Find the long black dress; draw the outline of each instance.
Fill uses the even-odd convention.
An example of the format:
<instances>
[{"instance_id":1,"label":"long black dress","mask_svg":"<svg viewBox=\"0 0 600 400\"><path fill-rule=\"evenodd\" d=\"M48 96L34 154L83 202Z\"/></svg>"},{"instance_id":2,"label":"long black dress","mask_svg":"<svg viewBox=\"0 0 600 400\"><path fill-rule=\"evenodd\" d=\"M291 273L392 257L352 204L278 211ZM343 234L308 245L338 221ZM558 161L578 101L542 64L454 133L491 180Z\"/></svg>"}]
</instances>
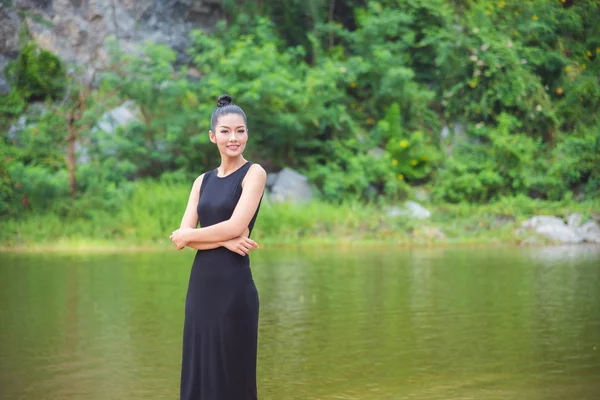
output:
<instances>
[{"instance_id":1,"label":"long black dress","mask_svg":"<svg viewBox=\"0 0 600 400\"><path fill-rule=\"evenodd\" d=\"M256 373L257 339L259 304L258 293L251 273L249 256L242 256L223 247L210 250L198 250L192 266L185 306L185 314L180 395L180 400L257 400ZM242 192L241 183L252 163L248 162L236 171L224 177L218 177L216 168L204 174L197 211L202 228L230 219ZM251 232L259 210L257 209L249 226Z\"/></svg>"}]
</instances>

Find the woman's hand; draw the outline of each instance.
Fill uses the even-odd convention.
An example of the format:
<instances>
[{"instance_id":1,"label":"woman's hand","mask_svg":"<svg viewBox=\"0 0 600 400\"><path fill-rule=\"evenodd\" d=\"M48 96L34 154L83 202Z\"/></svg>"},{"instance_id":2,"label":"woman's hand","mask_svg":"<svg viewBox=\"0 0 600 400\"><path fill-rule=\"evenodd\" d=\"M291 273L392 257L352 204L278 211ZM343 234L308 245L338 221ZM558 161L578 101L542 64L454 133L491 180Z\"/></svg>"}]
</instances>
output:
<instances>
[{"instance_id":1,"label":"woman's hand","mask_svg":"<svg viewBox=\"0 0 600 400\"><path fill-rule=\"evenodd\" d=\"M189 232L187 231L192 231L195 229L191 228L181 228L174 231L173 232L170 236L170 240L175 244L178 250L180 250L186 247L186 246L189 242L185 235Z\"/></svg>"},{"instance_id":2,"label":"woman's hand","mask_svg":"<svg viewBox=\"0 0 600 400\"><path fill-rule=\"evenodd\" d=\"M229 250L240 255L245 256L252 250L259 247L257 243L251 239L244 236L240 236L240 237L223 242L222 246Z\"/></svg>"}]
</instances>

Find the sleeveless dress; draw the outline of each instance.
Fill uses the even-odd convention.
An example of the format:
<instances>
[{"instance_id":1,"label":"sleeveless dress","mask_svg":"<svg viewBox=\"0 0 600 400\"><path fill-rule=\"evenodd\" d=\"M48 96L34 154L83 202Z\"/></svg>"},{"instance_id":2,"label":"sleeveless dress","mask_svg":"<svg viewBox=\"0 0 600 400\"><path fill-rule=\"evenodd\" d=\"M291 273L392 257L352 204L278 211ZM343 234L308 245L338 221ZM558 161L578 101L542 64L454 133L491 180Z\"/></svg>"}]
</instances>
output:
<instances>
[{"instance_id":1,"label":"sleeveless dress","mask_svg":"<svg viewBox=\"0 0 600 400\"><path fill-rule=\"evenodd\" d=\"M197 250L191 270L185 306L185 313L180 393L180 400L257 400L256 368L259 303L258 293L251 273L249 255L242 256L223 247L209 250ZM252 163L247 161L241 168L224 177L218 177L216 169L205 173L200 190L200 198L197 209L201 227L205 227L230 219L242 192L241 183ZM260 203L248 227L251 232L260 208Z\"/></svg>"}]
</instances>

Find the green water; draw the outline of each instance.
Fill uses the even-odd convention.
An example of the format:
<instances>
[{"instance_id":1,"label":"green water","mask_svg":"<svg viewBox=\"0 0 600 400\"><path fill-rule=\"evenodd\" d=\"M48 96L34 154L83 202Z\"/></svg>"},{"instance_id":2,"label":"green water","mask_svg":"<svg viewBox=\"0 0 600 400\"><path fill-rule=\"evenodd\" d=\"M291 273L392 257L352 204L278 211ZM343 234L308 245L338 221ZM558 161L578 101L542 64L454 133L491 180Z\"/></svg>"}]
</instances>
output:
<instances>
[{"instance_id":1,"label":"green water","mask_svg":"<svg viewBox=\"0 0 600 400\"><path fill-rule=\"evenodd\" d=\"M261 302L258 371L260 400L331 399L544 399L600 399L600 247L577 247L409 250L405 249L263 249L252 254L252 267ZM0 399L87 399L178 399L184 297L193 251L163 253L84 255L0 254Z\"/></svg>"}]
</instances>

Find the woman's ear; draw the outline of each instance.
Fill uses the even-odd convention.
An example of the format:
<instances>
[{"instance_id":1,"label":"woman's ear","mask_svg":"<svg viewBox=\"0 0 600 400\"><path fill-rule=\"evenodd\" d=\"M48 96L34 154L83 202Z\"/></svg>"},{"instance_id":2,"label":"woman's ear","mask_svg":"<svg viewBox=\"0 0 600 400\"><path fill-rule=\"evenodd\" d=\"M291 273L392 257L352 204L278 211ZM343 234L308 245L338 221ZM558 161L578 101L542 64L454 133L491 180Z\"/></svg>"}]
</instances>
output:
<instances>
[{"instance_id":1,"label":"woman's ear","mask_svg":"<svg viewBox=\"0 0 600 400\"><path fill-rule=\"evenodd\" d=\"M211 131L213 130L209 130L209 138L212 143L216 143L216 137L214 133L214 132Z\"/></svg>"}]
</instances>

